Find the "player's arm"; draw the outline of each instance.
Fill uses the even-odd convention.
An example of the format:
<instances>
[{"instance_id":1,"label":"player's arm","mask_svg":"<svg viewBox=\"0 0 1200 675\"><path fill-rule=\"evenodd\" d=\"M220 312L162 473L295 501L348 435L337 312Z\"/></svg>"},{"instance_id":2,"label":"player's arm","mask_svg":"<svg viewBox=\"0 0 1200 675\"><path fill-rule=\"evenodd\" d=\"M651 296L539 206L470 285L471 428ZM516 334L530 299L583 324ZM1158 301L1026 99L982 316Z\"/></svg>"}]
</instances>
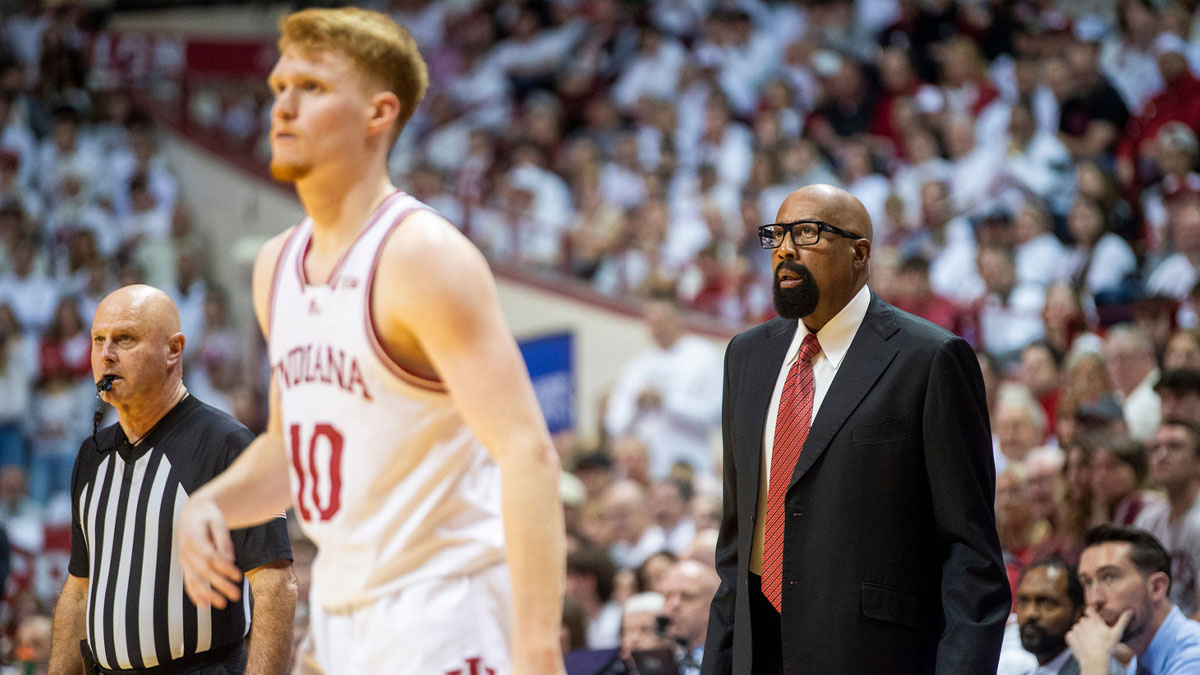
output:
<instances>
[{"instance_id":1,"label":"player's arm","mask_svg":"<svg viewBox=\"0 0 1200 675\"><path fill-rule=\"evenodd\" d=\"M184 580L188 594L198 606L212 605L222 609L228 600L237 601L240 597L240 571L234 563L234 549L228 530L256 525L273 518L290 505L289 469L282 435L276 382L272 376L270 388L268 429L253 441L227 469L191 496L181 512L175 528ZM259 253L253 272L253 296L256 315L264 336L268 335L270 292L277 261L291 229L268 242Z\"/></svg>"},{"instance_id":2,"label":"player's arm","mask_svg":"<svg viewBox=\"0 0 1200 675\"><path fill-rule=\"evenodd\" d=\"M245 675L284 675L289 672L290 657L293 641L293 621L297 597L297 585L290 561L281 560L251 570L246 573L254 600L251 633Z\"/></svg>"},{"instance_id":3,"label":"player's arm","mask_svg":"<svg viewBox=\"0 0 1200 675\"><path fill-rule=\"evenodd\" d=\"M428 211L411 215L389 240L376 273L375 315L385 340L404 331L414 335L453 398L465 420L494 457L502 472L502 504L508 562L512 577L514 608L514 673L557 673L562 669L559 629L563 598L565 551L562 509L558 494L559 464L520 353L501 312L495 282L481 253L447 222Z\"/></svg>"},{"instance_id":4,"label":"player's arm","mask_svg":"<svg viewBox=\"0 0 1200 675\"><path fill-rule=\"evenodd\" d=\"M85 638L85 617L89 579L68 574L55 608L49 665L48 670L49 675L76 675L83 672L83 663L79 642Z\"/></svg>"}]
</instances>

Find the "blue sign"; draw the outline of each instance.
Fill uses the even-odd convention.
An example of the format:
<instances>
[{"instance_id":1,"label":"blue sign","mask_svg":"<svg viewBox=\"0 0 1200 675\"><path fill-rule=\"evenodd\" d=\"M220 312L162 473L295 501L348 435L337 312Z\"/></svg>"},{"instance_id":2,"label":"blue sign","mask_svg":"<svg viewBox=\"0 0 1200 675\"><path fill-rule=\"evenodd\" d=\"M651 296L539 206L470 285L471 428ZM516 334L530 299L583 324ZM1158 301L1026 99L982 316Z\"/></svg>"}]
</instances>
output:
<instances>
[{"instance_id":1,"label":"blue sign","mask_svg":"<svg viewBox=\"0 0 1200 675\"><path fill-rule=\"evenodd\" d=\"M573 429L575 421L575 382L573 366L573 337L571 333L563 332L519 341L519 346L531 378L536 396L551 433Z\"/></svg>"}]
</instances>

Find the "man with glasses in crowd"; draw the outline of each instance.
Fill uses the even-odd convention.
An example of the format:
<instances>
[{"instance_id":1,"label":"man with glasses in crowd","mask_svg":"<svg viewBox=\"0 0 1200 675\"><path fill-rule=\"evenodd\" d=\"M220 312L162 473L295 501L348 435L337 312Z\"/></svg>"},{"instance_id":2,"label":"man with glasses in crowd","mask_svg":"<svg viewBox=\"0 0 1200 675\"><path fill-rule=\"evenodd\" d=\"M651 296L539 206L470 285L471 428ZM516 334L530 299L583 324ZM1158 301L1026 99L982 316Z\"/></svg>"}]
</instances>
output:
<instances>
[{"instance_id":1,"label":"man with glasses in crowd","mask_svg":"<svg viewBox=\"0 0 1200 675\"><path fill-rule=\"evenodd\" d=\"M775 319L734 337L726 353L723 417L724 463L724 512L715 556L721 584L712 602L704 656L703 673L863 672L898 675L995 672L1010 598L992 511L995 479L983 382L974 352L963 339L889 305L867 289L873 228L867 211L855 197L829 185L811 185L787 196L774 223L759 228L763 247L773 251Z\"/></svg>"}]
</instances>

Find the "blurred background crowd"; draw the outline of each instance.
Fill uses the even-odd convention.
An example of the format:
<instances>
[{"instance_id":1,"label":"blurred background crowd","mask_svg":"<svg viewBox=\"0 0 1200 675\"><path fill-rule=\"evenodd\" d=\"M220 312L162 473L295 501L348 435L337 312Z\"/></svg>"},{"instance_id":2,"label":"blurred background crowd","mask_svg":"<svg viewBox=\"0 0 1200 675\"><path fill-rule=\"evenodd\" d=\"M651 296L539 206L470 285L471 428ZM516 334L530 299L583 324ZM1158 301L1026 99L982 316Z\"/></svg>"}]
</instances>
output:
<instances>
[{"instance_id":1,"label":"blurred background crowd","mask_svg":"<svg viewBox=\"0 0 1200 675\"><path fill-rule=\"evenodd\" d=\"M703 644L720 507L721 350L714 342L685 332L686 316L711 316L730 334L771 316L771 266L755 235L791 190L816 181L844 186L867 206L875 227L870 287L887 301L960 334L976 346L987 387L997 471L996 518L1011 578L1043 554L1076 559L1087 527L1104 522L1153 526L1170 504L1191 504L1200 492L1200 438L1171 438L1172 421L1200 424L1200 19L1196 0L816 0L795 3L759 0L397 0L359 3L389 12L413 32L430 67L432 86L390 160L396 182L458 224L492 260L589 285L599 294L643 300L645 324L656 345L617 372L602 408L600 427L558 434L570 544L564 638L570 648L625 649L678 645L691 658ZM70 516L69 481L75 451L91 430L90 316L107 291L138 280L165 289L179 304L188 345L184 373L189 390L258 430L263 426L264 361L232 327L225 280L211 278L210 261L228 251L192 223L186 185L159 149L165 129L139 90L115 86L110 64L96 64L92 45L111 9L68 3L8 2L0 29L0 511L9 549L0 659L34 660L48 644L48 613L65 573ZM242 156L265 164L271 98L263 83L229 80L191 90L183 119ZM1170 534L1177 605L1196 614L1200 529L1190 536ZM302 586L312 546L295 543Z\"/></svg>"}]
</instances>

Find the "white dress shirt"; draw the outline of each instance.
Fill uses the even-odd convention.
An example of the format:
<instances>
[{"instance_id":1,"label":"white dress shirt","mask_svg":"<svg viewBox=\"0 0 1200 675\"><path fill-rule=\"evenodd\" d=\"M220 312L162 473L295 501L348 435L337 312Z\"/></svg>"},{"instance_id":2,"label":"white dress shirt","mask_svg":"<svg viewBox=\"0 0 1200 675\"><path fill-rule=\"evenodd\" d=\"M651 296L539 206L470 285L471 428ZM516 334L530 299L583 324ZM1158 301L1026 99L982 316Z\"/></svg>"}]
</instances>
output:
<instances>
[{"instance_id":1,"label":"white dress shirt","mask_svg":"<svg viewBox=\"0 0 1200 675\"><path fill-rule=\"evenodd\" d=\"M844 308L816 333L821 350L812 360L814 384L812 415L814 420L837 372L848 350L864 319L870 303L870 291L865 285ZM765 526L766 507L774 437L779 405L788 373L798 357L802 341L810 332L801 320L779 372L768 410L763 436L763 454L760 475L754 541L751 554L750 571L761 575L762 565L762 551Z\"/></svg>"}]
</instances>

